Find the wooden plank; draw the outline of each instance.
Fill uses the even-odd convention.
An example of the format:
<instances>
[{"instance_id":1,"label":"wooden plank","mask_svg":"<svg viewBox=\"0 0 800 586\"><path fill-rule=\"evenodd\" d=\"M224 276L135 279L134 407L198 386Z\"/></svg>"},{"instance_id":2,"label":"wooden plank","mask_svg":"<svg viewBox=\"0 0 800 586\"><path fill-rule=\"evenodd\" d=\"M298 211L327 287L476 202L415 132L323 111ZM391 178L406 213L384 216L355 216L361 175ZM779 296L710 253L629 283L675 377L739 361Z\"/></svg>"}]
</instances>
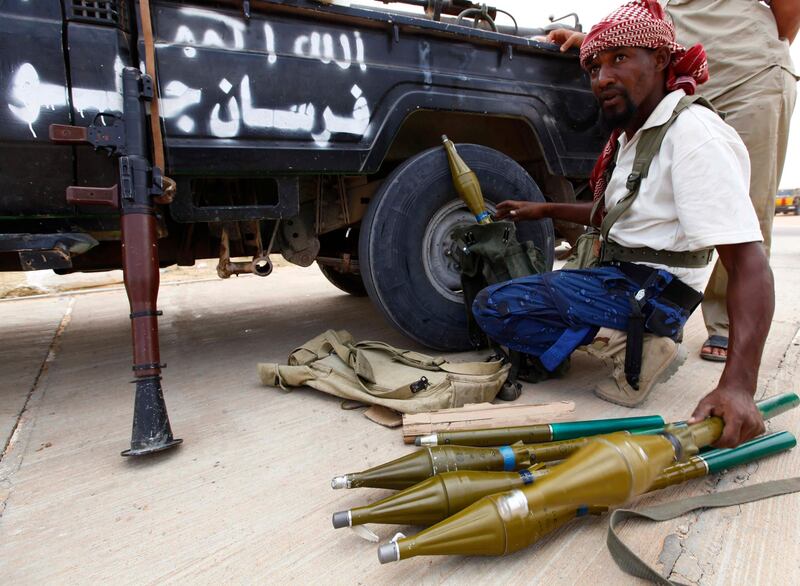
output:
<instances>
[{"instance_id":1,"label":"wooden plank","mask_svg":"<svg viewBox=\"0 0 800 586\"><path fill-rule=\"evenodd\" d=\"M431 412L403 415L403 441L407 444L413 443L415 437L442 431L468 430L541 424L564 419L574 412L575 404L571 401L557 401L547 403L520 405L480 403L466 405L460 408L445 409Z\"/></svg>"}]
</instances>

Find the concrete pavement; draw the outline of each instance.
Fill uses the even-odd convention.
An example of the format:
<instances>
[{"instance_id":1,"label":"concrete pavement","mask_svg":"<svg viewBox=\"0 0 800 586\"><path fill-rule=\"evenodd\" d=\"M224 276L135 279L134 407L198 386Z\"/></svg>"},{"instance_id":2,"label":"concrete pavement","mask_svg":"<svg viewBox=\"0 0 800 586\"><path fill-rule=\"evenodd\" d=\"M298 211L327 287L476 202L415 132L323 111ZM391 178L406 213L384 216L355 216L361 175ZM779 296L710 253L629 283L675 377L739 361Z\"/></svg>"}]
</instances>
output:
<instances>
[{"instance_id":1,"label":"concrete pavement","mask_svg":"<svg viewBox=\"0 0 800 586\"><path fill-rule=\"evenodd\" d=\"M338 400L307 389L288 393L260 386L254 367L258 361L283 361L292 349L327 328L347 328L358 338L380 339L399 346L418 348L387 325L367 299L352 298L333 288L315 268L280 267L267 280L253 277L163 286L160 297L165 396L176 436L186 441L180 448L148 459L126 460L118 455L128 444L133 398L127 301L121 289L80 294L0 302L0 442L6 446L0 465L0 578L5 583L202 583L455 584L485 582L519 584L634 583L614 565L605 548L605 518L577 520L529 549L505 558L418 558L387 566L378 565L376 547L348 531L331 529L330 513L383 497L387 491L331 491L329 481L336 474L360 470L409 452L398 432L375 425L355 411L341 410ZM644 557L673 579L694 584L800 584L800 542L796 539L800 496L794 495L728 509L704 512L657 525L627 524L622 532ZM705 334L698 314L685 332L690 359L641 409L630 410L600 401L592 395L593 364L578 357L568 378L526 387L520 402L574 399L577 419L656 413L673 420L688 416L697 400L713 387L722 367L696 357ZM777 285L777 310L762 366L758 398L797 389L800 354L800 217L776 218L773 264ZM799 474L800 450L759 463L655 493L636 504L649 504ZM796 411L771 421L768 429L800 432L800 413ZM410 528L374 527L383 541Z\"/></svg>"}]
</instances>

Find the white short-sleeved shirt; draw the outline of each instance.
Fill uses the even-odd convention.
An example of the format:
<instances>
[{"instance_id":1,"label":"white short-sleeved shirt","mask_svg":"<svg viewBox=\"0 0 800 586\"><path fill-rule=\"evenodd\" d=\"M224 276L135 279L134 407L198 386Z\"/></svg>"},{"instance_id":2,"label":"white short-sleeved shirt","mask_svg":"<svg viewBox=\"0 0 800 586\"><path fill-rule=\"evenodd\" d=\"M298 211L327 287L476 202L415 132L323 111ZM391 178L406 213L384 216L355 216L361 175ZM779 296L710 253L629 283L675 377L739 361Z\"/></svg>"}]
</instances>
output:
<instances>
[{"instance_id":1,"label":"white short-sleeved shirt","mask_svg":"<svg viewBox=\"0 0 800 586\"><path fill-rule=\"evenodd\" d=\"M750 165L747 150L737 133L716 114L706 107L694 104L681 113L666 133L660 149L652 161L648 176L642 180L639 193L633 204L614 224L609 235L610 240L626 247L648 247L656 250L691 251L722 245L763 241L760 226L749 196ZM620 137L616 164L605 193L606 210L610 209L627 193L626 182L632 168L641 131L667 122L685 91L677 90L666 95L637 133L628 141L624 133ZM713 262L702 268L683 268L641 263L668 270L694 289L704 291L713 267Z\"/></svg>"}]
</instances>

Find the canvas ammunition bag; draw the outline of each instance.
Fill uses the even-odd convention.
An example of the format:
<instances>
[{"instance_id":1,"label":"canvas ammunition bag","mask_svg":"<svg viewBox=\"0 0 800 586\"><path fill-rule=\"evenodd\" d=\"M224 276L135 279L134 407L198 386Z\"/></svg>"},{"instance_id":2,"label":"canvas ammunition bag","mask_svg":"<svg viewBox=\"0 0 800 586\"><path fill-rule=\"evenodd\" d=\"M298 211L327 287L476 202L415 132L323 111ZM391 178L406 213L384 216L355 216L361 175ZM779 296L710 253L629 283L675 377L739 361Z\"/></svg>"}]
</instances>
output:
<instances>
[{"instance_id":1,"label":"canvas ammunition bag","mask_svg":"<svg viewBox=\"0 0 800 586\"><path fill-rule=\"evenodd\" d=\"M600 266L600 257L601 243L599 229L591 228L578 237L569 257L562 268L567 269L579 269L594 268Z\"/></svg>"},{"instance_id":2,"label":"canvas ammunition bag","mask_svg":"<svg viewBox=\"0 0 800 586\"><path fill-rule=\"evenodd\" d=\"M343 399L371 405L379 405L404 413L415 413L462 406L466 404L492 401L504 383L510 366L499 361L454 363L439 357L433 357L413 351L400 349L379 341L355 341L349 332L328 330L293 351L288 358L288 364L260 363L257 367L260 379L264 385L282 388L308 386Z\"/></svg>"},{"instance_id":3,"label":"canvas ammunition bag","mask_svg":"<svg viewBox=\"0 0 800 586\"><path fill-rule=\"evenodd\" d=\"M480 291L490 285L545 272L544 255L530 242L519 242L516 235L516 226L511 222L501 221L488 224L469 225L454 229L452 236L455 244L454 257L459 266L468 328L469 341L474 348L480 348L492 343L479 327L472 312L473 302ZM510 350L506 356L511 368L498 398L502 400L515 400L521 393L521 385L517 382L520 378L533 383L550 377L544 368L529 363L521 353ZM504 357L505 353L498 345L493 345L496 355Z\"/></svg>"},{"instance_id":4,"label":"canvas ammunition bag","mask_svg":"<svg viewBox=\"0 0 800 586\"><path fill-rule=\"evenodd\" d=\"M452 236L455 243L454 256L460 268L462 288L469 329L470 343L476 348L486 346L486 337L478 326L472 313L472 305L477 294L489 285L544 272L545 267L543 254L530 242L519 243L516 236L516 227L513 223L503 221L486 224L477 224L460 227L454 230Z\"/></svg>"}]
</instances>

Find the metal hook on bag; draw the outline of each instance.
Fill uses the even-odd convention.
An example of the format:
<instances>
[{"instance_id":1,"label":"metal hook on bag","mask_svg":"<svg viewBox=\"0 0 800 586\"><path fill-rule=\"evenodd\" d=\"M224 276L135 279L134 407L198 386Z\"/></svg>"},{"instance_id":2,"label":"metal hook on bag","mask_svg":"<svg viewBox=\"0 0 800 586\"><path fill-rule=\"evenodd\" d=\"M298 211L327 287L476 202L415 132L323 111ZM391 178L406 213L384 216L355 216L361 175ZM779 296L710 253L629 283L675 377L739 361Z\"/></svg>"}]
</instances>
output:
<instances>
[{"instance_id":1,"label":"metal hook on bag","mask_svg":"<svg viewBox=\"0 0 800 586\"><path fill-rule=\"evenodd\" d=\"M427 378L424 376L417 381L410 384L411 392L415 394L428 388L430 384Z\"/></svg>"}]
</instances>

